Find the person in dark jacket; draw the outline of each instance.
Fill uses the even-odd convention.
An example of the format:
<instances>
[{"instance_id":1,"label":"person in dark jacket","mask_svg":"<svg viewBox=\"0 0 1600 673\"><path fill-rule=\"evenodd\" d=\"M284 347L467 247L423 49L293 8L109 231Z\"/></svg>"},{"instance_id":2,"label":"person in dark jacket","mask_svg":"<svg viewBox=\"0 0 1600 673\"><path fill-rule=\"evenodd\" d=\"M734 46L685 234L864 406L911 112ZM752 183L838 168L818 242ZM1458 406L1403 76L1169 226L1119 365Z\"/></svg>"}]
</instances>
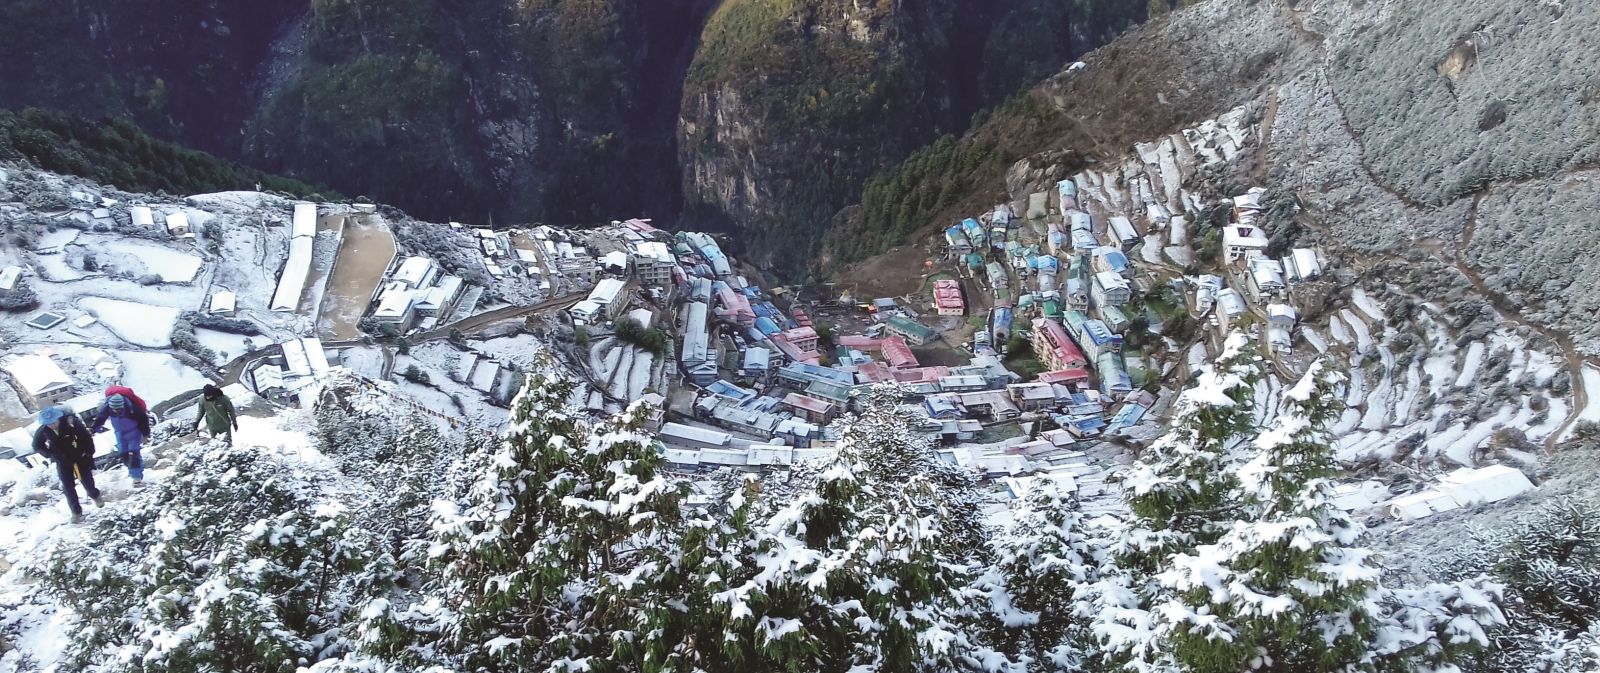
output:
<instances>
[{"instance_id":1,"label":"person in dark jacket","mask_svg":"<svg viewBox=\"0 0 1600 673\"><path fill-rule=\"evenodd\" d=\"M93 478L93 457L95 449L93 438L88 429L76 415L64 407L52 406L41 411L39 416L40 426L33 438L33 451L54 462L74 523L83 521L83 512L77 495L75 480L82 482L85 491L98 508L105 506Z\"/></svg>"},{"instance_id":2,"label":"person in dark jacket","mask_svg":"<svg viewBox=\"0 0 1600 673\"><path fill-rule=\"evenodd\" d=\"M232 445L232 433L238 429L236 412L230 400L216 386L208 384L203 387L202 399L199 405L199 417L196 422L196 432L201 422L204 422L208 432L213 438L223 438L227 444Z\"/></svg>"},{"instance_id":3,"label":"person in dark jacket","mask_svg":"<svg viewBox=\"0 0 1600 673\"><path fill-rule=\"evenodd\" d=\"M109 389L92 425L91 432L97 434L103 430L108 419L114 432L119 459L126 466L135 486L143 484L143 471L141 449L145 439L149 437L151 425L149 416L136 396L128 388L114 387Z\"/></svg>"}]
</instances>

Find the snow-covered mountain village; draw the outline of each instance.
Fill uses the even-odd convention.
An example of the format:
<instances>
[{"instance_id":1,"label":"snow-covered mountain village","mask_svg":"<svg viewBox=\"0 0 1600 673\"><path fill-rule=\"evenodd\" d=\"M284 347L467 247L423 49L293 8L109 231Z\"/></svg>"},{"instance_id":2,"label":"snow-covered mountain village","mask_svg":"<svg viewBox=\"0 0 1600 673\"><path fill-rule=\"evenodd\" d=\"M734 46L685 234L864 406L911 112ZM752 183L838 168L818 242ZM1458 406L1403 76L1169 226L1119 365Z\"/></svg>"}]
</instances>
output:
<instances>
[{"instance_id":1,"label":"snow-covered mountain village","mask_svg":"<svg viewBox=\"0 0 1600 673\"><path fill-rule=\"evenodd\" d=\"M574 559L548 540L519 547L503 514L518 507L535 508L518 531L587 522L647 560L607 560L592 600L636 601L639 634L666 628L653 610L693 612L689 597L641 608L671 581L705 586L709 624L801 650L828 638L828 627L879 643L854 655L885 670L1089 670L1084 641L1127 670L1175 670L1137 644L1209 627L1202 617L1220 609L1228 620L1295 609L1252 600L1245 572L1210 556L1182 556L1162 586L1221 592L1224 608L1141 609L1137 581L1104 569L1111 556L1155 559L1174 533L1155 524L1226 507L1204 484L1208 474L1239 484L1293 543L1239 527L1204 549L1321 554L1362 525L1393 560L1380 569L1362 550L1318 555L1320 591L1358 591L1323 623L1332 638L1362 640L1368 668L1443 671L1457 649L1482 644L1504 622L1495 584L1466 576L1411 588L1437 574L1411 553L1479 523L1524 515L1583 487L1553 449L1600 421L1599 376L1569 345L1486 309L1469 323L1385 283L1356 283L1350 262L1283 245L1260 225L1293 204L1253 185L1197 193L1184 186L1234 160L1257 132L1246 109L1133 148L1122 164L1096 166L948 225L919 267L920 290L900 296L870 296L849 285L780 283L731 255L731 240L666 223L625 219L589 228L424 222L363 202L313 202L253 191L175 196L132 194L77 179L14 166L0 172L0 670L591 670L605 632L572 625L570 656L552 658L533 634L498 626L482 643L464 644L438 634L500 616L517 583L535 582L506 559L526 558L527 569ZM135 485L111 431L93 435L101 497L79 526L62 503L55 468L37 452L43 411L59 407L91 426L102 411L108 386L127 386L146 404L152 422L143 450L148 487ZM997 549L989 567L934 570L933 587L897 597L938 535L980 535ZM1054 610L1096 605L1092 623L1020 645L988 632L950 630L973 618L1001 631L1066 617ZM824 524L812 517L835 496L860 505L855 546L805 549ZM825 576L877 598L831 608L827 618L782 605ZM1310 433L1327 441L1330 463L1288 485L1261 475L1297 464L1277 453ZM196 432L207 421L203 389L215 386L238 411L232 447ZM784 654L693 653L717 662L647 670L773 670ZM841 460L918 446L916 459L887 472L840 473ZM1248 445L1288 462L1209 462L1195 449ZM952 613L899 611L942 590L966 596ZM218 653L285 656L283 668L230 667ZM772 517L759 532L740 529L759 490ZM1116 532L1126 546L1114 553L1077 528ZM1274 490L1305 487L1306 501L1281 511ZM212 557L186 565L168 556L198 544ZM274 517L255 517L239 503L268 499ZM707 554L686 565L675 544ZM139 548L130 558L104 536Z\"/></svg>"}]
</instances>

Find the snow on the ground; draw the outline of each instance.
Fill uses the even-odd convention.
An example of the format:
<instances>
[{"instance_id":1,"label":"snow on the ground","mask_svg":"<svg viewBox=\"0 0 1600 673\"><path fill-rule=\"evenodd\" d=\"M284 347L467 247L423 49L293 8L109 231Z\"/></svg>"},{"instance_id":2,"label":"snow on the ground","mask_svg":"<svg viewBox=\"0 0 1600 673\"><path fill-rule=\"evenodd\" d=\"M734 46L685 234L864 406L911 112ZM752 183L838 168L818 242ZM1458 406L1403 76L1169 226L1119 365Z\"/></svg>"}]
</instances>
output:
<instances>
[{"instance_id":1,"label":"snow on the ground","mask_svg":"<svg viewBox=\"0 0 1600 673\"><path fill-rule=\"evenodd\" d=\"M1464 362L1454 383L1458 387L1463 387L1471 385L1482 362L1486 347L1482 341L1475 341L1469 345Z\"/></svg>"},{"instance_id":2,"label":"snow on the ground","mask_svg":"<svg viewBox=\"0 0 1600 673\"><path fill-rule=\"evenodd\" d=\"M1358 286L1352 289L1352 300L1361 311L1373 321L1381 324L1384 320L1383 305L1370 297L1363 289Z\"/></svg>"},{"instance_id":3,"label":"snow on the ground","mask_svg":"<svg viewBox=\"0 0 1600 673\"><path fill-rule=\"evenodd\" d=\"M1414 361L1406 371L1406 381L1404 385L1396 388L1398 392L1394 409L1393 424L1404 423L1410 419L1415 405L1422 390L1421 363Z\"/></svg>"},{"instance_id":4,"label":"snow on the ground","mask_svg":"<svg viewBox=\"0 0 1600 673\"><path fill-rule=\"evenodd\" d=\"M1586 406L1578 413L1578 422L1589 421L1600 422L1600 370L1591 365L1585 364L1582 370L1582 377L1583 388L1588 398ZM1569 437L1578 424L1573 422L1557 440L1564 441Z\"/></svg>"},{"instance_id":5,"label":"snow on the ground","mask_svg":"<svg viewBox=\"0 0 1600 673\"><path fill-rule=\"evenodd\" d=\"M154 242L141 239L98 234L84 235L78 244L88 247L103 270L125 273L134 277L139 277L152 274L160 277L163 282L186 283L193 280L203 264L203 258Z\"/></svg>"},{"instance_id":6,"label":"snow on the ground","mask_svg":"<svg viewBox=\"0 0 1600 673\"><path fill-rule=\"evenodd\" d=\"M232 210L236 212L249 210L261 207L268 200L279 202L290 203L278 197L273 196L257 191L226 191L192 195L186 198L187 201L199 206L206 206L216 209Z\"/></svg>"},{"instance_id":7,"label":"snow on the ground","mask_svg":"<svg viewBox=\"0 0 1600 673\"><path fill-rule=\"evenodd\" d=\"M1429 421L1417 421L1405 426L1388 430L1355 432L1339 438L1334 443L1338 459L1348 463L1372 459L1390 459L1395 456L1398 443L1416 433L1425 431Z\"/></svg>"},{"instance_id":8,"label":"snow on the ground","mask_svg":"<svg viewBox=\"0 0 1600 673\"><path fill-rule=\"evenodd\" d=\"M449 394L430 386L412 382L401 379L396 381L398 387L404 396L413 400L422 406L449 414L457 413L457 410Z\"/></svg>"},{"instance_id":9,"label":"snow on the ground","mask_svg":"<svg viewBox=\"0 0 1600 673\"><path fill-rule=\"evenodd\" d=\"M1453 351L1436 351L1424 361L1424 370L1429 378L1429 391L1437 395L1447 386L1452 385L1458 375L1455 365L1455 355Z\"/></svg>"},{"instance_id":10,"label":"snow on the ground","mask_svg":"<svg viewBox=\"0 0 1600 673\"><path fill-rule=\"evenodd\" d=\"M1488 440L1497 427L1512 419L1516 412L1517 407L1512 405L1503 405L1492 418L1468 426L1463 422L1457 422L1442 432L1432 435L1424 444L1425 453L1442 455L1455 463L1466 466L1471 466L1475 464L1472 457L1474 450Z\"/></svg>"},{"instance_id":11,"label":"snow on the ground","mask_svg":"<svg viewBox=\"0 0 1600 673\"><path fill-rule=\"evenodd\" d=\"M69 227L61 227L53 231L48 231L37 238L33 247L35 251L43 251L62 248L69 244L74 243L82 232L80 229Z\"/></svg>"},{"instance_id":12,"label":"snow on the ground","mask_svg":"<svg viewBox=\"0 0 1600 673\"><path fill-rule=\"evenodd\" d=\"M1140 250L1140 254L1143 261L1150 264L1162 264L1161 251L1161 236L1158 234L1149 234L1144 237L1144 242Z\"/></svg>"},{"instance_id":13,"label":"snow on the ground","mask_svg":"<svg viewBox=\"0 0 1600 673\"><path fill-rule=\"evenodd\" d=\"M262 336L248 336L204 328L196 328L194 331L198 341L207 348L217 353L216 363L221 364L250 351L266 347L272 343L272 339Z\"/></svg>"},{"instance_id":14,"label":"snow on the ground","mask_svg":"<svg viewBox=\"0 0 1600 673\"><path fill-rule=\"evenodd\" d=\"M1196 341L1190 348L1187 355L1187 362L1189 370L1191 374L1200 371L1209 359L1209 355L1205 343Z\"/></svg>"},{"instance_id":15,"label":"snow on the ground","mask_svg":"<svg viewBox=\"0 0 1600 673\"><path fill-rule=\"evenodd\" d=\"M195 310L203 307L207 299L207 292L200 282L188 284L168 284L148 286L117 277L100 275L86 277L77 281L57 283L38 283L33 288L39 292L43 304L71 304L84 297L99 297L117 299L134 303L175 308L183 310Z\"/></svg>"},{"instance_id":16,"label":"snow on the ground","mask_svg":"<svg viewBox=\"0 0 1600 673\"><path fill-rule=\"evenodd\" d=\"M211 381L197 371L185 365L172 356L162 353L123 351L112 351L112 355L123 364L122 383L133 388L152 406L191 391L198 390Z\"/></svg>"},{"instance_id":17,"label":"snow on the ground","mask_svg":"<svg viewBox=\"0 0 1600 673\"><path fill-rule=\"evenodd\" d=\"M1342 437L1356 430L1360 423L1362 416L1361 410L1354 408L1346 408L1342 413L1340 418L1329 431L1336 437Z\"/></svg>"},{"instance_id":18,"label":"snow on the ground","mask_svg":"<svg viewBox=\"0 0 1600 673\"><path fill-rule=\"evenodd\" d=\"M157 348L171 346L170 335L174 323L181 313L179 309L169 307L155 306L102 297L84 297L78 300L79 307L95 315L99 321L123 340L133 345Z\"/></svg>"},{"instance_id":19,"label":"snow on the ground","mask_svg":"<svg viewBox=\"0 0 1600 673\"><path fill-rule=\"evenodd\" d=\"M1525 378L1538 386L1548 386L1550 382L1564 368L1564 363L1561 359L1541 351L1529 350L1527 354L1527 361L1518 378Z\"/></svg>"},{"instance_id":20,"label":"snow on the ground","mask_svg":"<svg viewBox=\"0 0 1600 673\"><path fill-rule=\"evenodd\" d=\"M1361 428L1369 430L1380 430L1388 425L1389 403L1392 392L1392 381L1388 371L1385 371L1382 379L1374 386L1372 391L1366 398L1367 409L1361 423Z\"/></svg>"},{"instance_id":21,"label":"snow on the ground","mask_svg":"<svg viewBox=\"0 0 1600 673\"><path fill-rule=\"evenodd\" d=\"M524 333L469 342L470 347L496 360L523 370L532 370L539 356L545 352L545 346L535 335Z\"/></svg>"},{"instance_id":22,"label":"snow on the ground","mask_svg":"<svg viewBox=\"0 0 1600 673\"><path fill-rule=\"evenodd\" d=\"M610 350L606 352L604 360L604 368L602 377L607 383L607 392L616 397L625 397L627 372L633 360L632 354L634 349L628 345L613 341Z\"/></svg>"},{"instance_id":23,"label":"snow on the ground","mask_svg":"<svg viewBox=\"0 0 1600 673\"><path fill-rule=\"evenodd\" d=\"M655 357L652 353L641 351L635 355L628 383L628 394L623 397L629 400L635 400L642 396L646 388L650 386Z\"/></svg>"},{"instance_id":24,"label":"snow on the ground","mask_svg":"<svg viewBox=\"0 0 1600 673\"><path fill-rule=\"evenodd\" d=\"M17 670L18 655L28 656L27 666L19 670L65 671L72 670L62 658L77 626L70 612L36 600L21 600L21 595L34 589L35 579L26 576L16 567L35 551L62 541L81 540L94 534L93 526L68 524L70 515L59 490L52 467L25 468L9 460L0 470L0 481L7 482L0 490L11 494L0 513L0 567L10 568L0 578L0 603L10 607L0 617L10 647L0 659L0 670ZM240 416L236 442L312 466L328 466L330 461L317 450L308 431L310 419L304 412L293 411L267 418ZM155 496L154 489L135 490L122 469L97 470L96 481L107 504L104 510L86 506L85 513L91 522L130 499ZM145 450L146 480L153 482L183 477L160 465L161 449L150 447Z\"/></svg>"},{"instance_id":25,"label":"snow on the ground","mask_svg":"<svg viewBox=\"0 0 1600 673\"><path fill-rule=\"evenodd\" d=\"M1316 349L1319 354L1327 352L1329 345L1323 336L1314 328L1307 326L1301 329L1301 333L1304 339Z\"/></svg>"},{"instance_id":26,"label":"snow on the ground","mask_svg":"<svg viewBox=\"0 0 1600 673\"><path fill-rule=\"evenodd\" d=\"M467 421L486 427L500 427L509 416L509 411L491 403L484 393L452 378L457 361L446 356L440 358L439 353L456 352L449 345L442 342L434 342L412 350L412 355L397 355L394 364L395 380L405 393L424 407L452 415L459 414ZM414 365L428 376L430 382L426 385L409 382L397 375ZM491 371L485 364L480 365L480 371ZM446 358L447 362L435 362Z\"/></svg>"},{"instance_id":27,"label":"snow on the ground","mask_svg":"<svg viewBox=\"0 0 1600 673\"><path fill-rule=\"evenodd\" d=\"M33 265L41 277L49 281L72 281L86 277L86 273L68 263L67 258L64 254L33 255Z\"/></svg>"},{"instance_id":28,"label":"snow on the ground","mask_svg":"<svg viewBox=\"0 0 1600 673\"><path fill-rule=\"evenodd\" d=\"M1181 245L1173 245L1164 247L1163 252L1175 265L1186 267L1194 263L1193 254L1189 247Z\"/></svg>"},{"instance_id":29,"label":"snow on the ground","mask_svg":"<svg viewBox=\"0 0 1600 673\"><path fill-rule=\"evenodd\" d=\"M1330 334L1335 341L1347 345L1354 342L1343 322L1336 313L1329 316L1329 326Z\"/></svg>"},{"instance_id":30,"label":"snow on the ground","mask_svg":"<svg viewBox=\"0 0 1600 673\"><path fill-rule=\"evenodd\" d=\"M1341 314L1354 334L1356 339L1358 353L1364 354L1371 351L1373 341L1367 325L1362 319L1349 309L1342 309Z\"/></svg>"},{"instance_id":31,"label":"snow on the ground","mask_svg":"<svg viewBox=\"0 0 1600 673\"><path fill-rule=\"evenodd\" d=\"M1570 412L1571 406L1565 398L1551 396L1548 400L1548 412L1544 421L1529 427L1526 431L1528 438L1538 440L1547 438L1556 431L1565 420Z\"/></svg>"},{"instance_id":32,"label":"snow on the ground","mask_svg":"<svg viewBox=\"0 0 1600 673\"><path fill-rule=\"evenodd\" d=\"M1600 453L1590 450L1565 450L1543 457L1543 465L1536 469L1523 469L1539 486L1525 494L1496 503L1483 504L1434 515L1415 522L1405 523L1384 519L1371 529L1371 546L1390 551L1385 556L1386 569L1416 578L1430 569L1431 565L1476 542L1471 532L1476 529L1516 530L1529 514L1546 505L1572 496L1587 497L1592 495L1595 474L1600 473Z\"/></svg>"},{"instance_id":33,"label":"snow on the ground","mask_svg":"<svg viewBox=\"0 0 1600 673\"><path fill-rule=\"evenodd\" d=\"M380 347L356 347L344 349L339 351L342 366L362 375L375 380L382 380L383 374L384 358Z\"/></svg>"},{"instance_id":34,"label":"snow on the ground","mask_svg":"<svg viewBox=\"0 0 1600 673\"><path fill-rule=\"evenodd\" d=\"M1353 368L1348 373L1348 380L1346 392L1345 404L1350 407L1355 407L1364 403L1367 393L1365 372L1358 368Z\"/></svg>"}]
</instances>

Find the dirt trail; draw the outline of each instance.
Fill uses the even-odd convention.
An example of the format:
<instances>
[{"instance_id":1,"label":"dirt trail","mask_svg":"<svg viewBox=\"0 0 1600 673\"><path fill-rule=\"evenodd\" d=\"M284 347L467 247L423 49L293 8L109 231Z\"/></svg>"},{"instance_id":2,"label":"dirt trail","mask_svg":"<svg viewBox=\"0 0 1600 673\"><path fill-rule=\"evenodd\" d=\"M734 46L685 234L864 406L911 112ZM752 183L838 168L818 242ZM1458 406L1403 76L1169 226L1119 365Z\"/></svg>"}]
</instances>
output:
<instances>
[{"instance_id":1,"label":"dirt trail","mask_svg":"<svg viewBox=\"0 0 1600 673\"><path fill-rule=\"evenodd\" d=\"M1448 255L1436 241L1418 241L1426 248L1433 250L1437 256L1451 263L1469 282L1477 292L1489 300L1491 304L1505 319L1538 332L1559 346L1570 372L1573 407L1564 421L1545 441L1545 452L1553 453L1560 437L1575 423L1588 405L1588 393L1584 385L1583 369L1586 364L1600 366L1600 358L1586 358L1579 353L1569 337L1563 333L1527 320L1517 313L1509 299L1502 294L1489 288L1480 273L1463 260L1470 248L1477 224L1479 204L1487 188L1475 194L1456 254Z\"/></svg>"},{"instance_id":2,"label":"dirt trail","mask_svg":"<svg viewBox=\"0 0 1600 673\"><path fill-rule=\"evenodd\" d=\"M1575 423L1588 404L1588 393L1583 382L1583 368L1586 364L1600 367L1600 358L1585 357L1578 352L1568 336L1558 331L1525 319L1506 296L1488 287L1482 275L1464 259L1476 229L1479 202L1488 187L1472 195L1473 200L1459 243L1453 246L1437 239L1417 239L1414 244L1462 275L1479 295L1489 302L1502 319L1537 332L1557 345L1565 359L1571 380L1573 406L1566 419L1544 442L1545 452L1553 453L1560 437ZM1404 261L1401 257L1392 253L1372 253L1356 266L1362 269L1369 269L1378 261ZM1303 221L1326 236L1332 235L1323 222L1308 211L1301 211L1307 214Z\"/></svg>"},{"instance_id":3,"label":"dirt trail","mask_svg":"<svg viewBox=\"0 0 1600 673\"><path fill-rule=\"evenodd\" d=\"M386 223L376 216L346 215L325 215L325 221L338 217L344 224L344 240L333 262L318 321L318 335L325 339L334 340L358 339L361 335L358 323L397 253L394 237Z\"/></svg>"}]
</instances>

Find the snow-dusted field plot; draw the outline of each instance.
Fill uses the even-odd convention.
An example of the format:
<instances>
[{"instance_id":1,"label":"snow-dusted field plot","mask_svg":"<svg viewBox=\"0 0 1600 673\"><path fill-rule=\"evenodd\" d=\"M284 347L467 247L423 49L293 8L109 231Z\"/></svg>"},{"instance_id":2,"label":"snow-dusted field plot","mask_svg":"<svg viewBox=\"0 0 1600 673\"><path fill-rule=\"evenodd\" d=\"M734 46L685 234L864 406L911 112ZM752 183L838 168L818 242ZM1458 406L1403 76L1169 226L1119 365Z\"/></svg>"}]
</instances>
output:
<instances>
[{"instance_id":1,"label":"snow-dusted field plot","mask_svg":"<svg viewBox=\"0 0 1600 673\"><path fill-rule=\"evenodd\" d=\"M175 308L160 306L154 306L127 301L102 297L83 297L77 301L79 307L92 314L119 338L132 345L156 348L171 346L170 333L181 311Z\"/></svg>"},{"instance_id":2,"label":"snow-dusted field plot","mask_svg":"<svg viewBox=\"0 0 1600 673\"><path fill-rule=\"evenodd\" d=\"M87 251L93 253L103 272L123 274L137 278L154 274L164 283L186 283L194 280L204 262L201 257L154 242L139 239L93 234L87 234L79 237L74 245L81 246Z\"/></svg>"},{"instance_id":3,"label":"snow-dusted field plot","mask_svg":"<svg viewBox=\"0 0 1600 673\"><path fill-rule=\"evenodd\" d=\"M168 354L130 351L115 351L111 354L121 363L123 368L122 383L134 387L147 402L153 405L198 389L211 381Z\"/></svg>"}]
</instances>

